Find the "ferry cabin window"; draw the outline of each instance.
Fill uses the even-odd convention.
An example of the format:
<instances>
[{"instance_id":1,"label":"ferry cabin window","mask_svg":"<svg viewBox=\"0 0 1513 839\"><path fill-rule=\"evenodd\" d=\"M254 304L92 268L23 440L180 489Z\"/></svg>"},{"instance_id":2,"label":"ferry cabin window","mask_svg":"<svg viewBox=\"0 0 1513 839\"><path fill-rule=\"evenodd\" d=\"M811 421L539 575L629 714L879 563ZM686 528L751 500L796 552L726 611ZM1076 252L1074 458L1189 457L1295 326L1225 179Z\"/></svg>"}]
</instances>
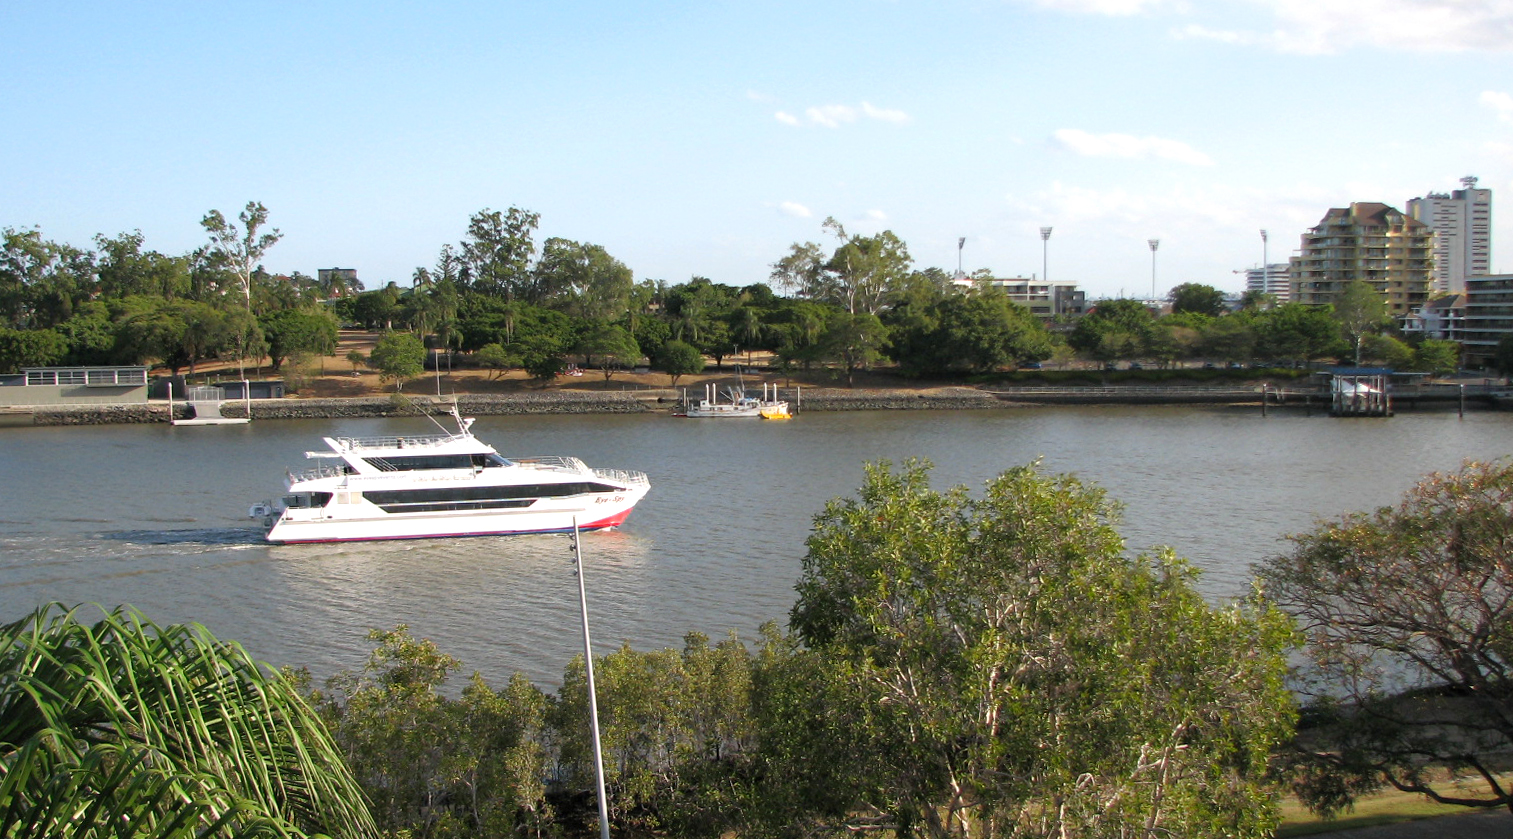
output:
<instances>
[{"instance_id":1,"label":"ferry cabin window","mask_svg":"<svg viewBox=\"0 0 1513 839\"><path fill-rule=\"evenodd\" d=\"M446 455L409 455L366 458L365 461L380 471L411 471L457 469L480 469L507 466L508 462L496 454L448 454Z\"/></svg>"},{"instance_id":2,"label":"ferry cabin window","mask_svg":"<svg viewBox=\"0 0 1513 839\"><path fill-rule=\"evenodd\" d=\"M284 503L287 508L318 508L326 506L332 498L332 493L326 492L303 492L290 495L284 497Z\"/></svg>"},{"instance_id":3,"label":"ferry cabin window","mask_svg":"<svg viewBox=\"0 0 1513 839\"><path fill-rule=\"evenodd\" d=\"M573 496L579 494L613 492L615 488L607 485L583 482L557 484L451 488L427 488L411 490L369 490L364 492L364 498L390 512L433 511L451 509L479 509L526 506L537 498Z\"/></svg>"}]
</instances>

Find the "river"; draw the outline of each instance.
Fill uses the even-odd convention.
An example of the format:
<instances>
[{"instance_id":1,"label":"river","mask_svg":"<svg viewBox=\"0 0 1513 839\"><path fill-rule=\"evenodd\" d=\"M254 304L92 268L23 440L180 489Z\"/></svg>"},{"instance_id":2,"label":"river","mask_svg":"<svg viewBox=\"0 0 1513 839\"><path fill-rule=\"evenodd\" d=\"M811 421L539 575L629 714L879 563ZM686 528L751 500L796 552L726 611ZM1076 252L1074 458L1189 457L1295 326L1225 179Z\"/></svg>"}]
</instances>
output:
<instances>
[{"instance_id":1,"label":"river","mask_svg":"<svg viewBox=\"0 0 1513 839\"><path fill-rule=\"evenodd\" d=\"M786 619L812 519L829 498L855 493L867 461L927 458L937 487L963 483L975 489L1003 469L1040 459L1047 470L1072 472L1100 484L1125 505L1124 534L1131 551L1167 544L1202 570L1201 589L1215 601L1246 594L1252 564L1285 547L1282 536L1308 528L1317 517L1394 503L1421 474L1509 453L1513 413L1404 412L1391 419L1347 420L1276 410L1264 419L1256 408L1110 407L808 413L788 422L674 419L663 415L480 417L474 432L506 455L572 454L593 465L645 470L653 490L620 531L585 535L583 545L596 650L680 646L687 631L751 639L763 621ZM258 421L249 425L189 428L160 425L0 429L0 619L15 620L43 602L132 604L160 623L196 621L274 665L308 666L318 678L363 665L367 631L404 624L498 687L516 670L551 688L581 644L569 539L546 536L270 547L244 515L248 504L278 494L285 467L300 468L324 435L427 434L428 419Z\"/></svg>"}]
</instances>

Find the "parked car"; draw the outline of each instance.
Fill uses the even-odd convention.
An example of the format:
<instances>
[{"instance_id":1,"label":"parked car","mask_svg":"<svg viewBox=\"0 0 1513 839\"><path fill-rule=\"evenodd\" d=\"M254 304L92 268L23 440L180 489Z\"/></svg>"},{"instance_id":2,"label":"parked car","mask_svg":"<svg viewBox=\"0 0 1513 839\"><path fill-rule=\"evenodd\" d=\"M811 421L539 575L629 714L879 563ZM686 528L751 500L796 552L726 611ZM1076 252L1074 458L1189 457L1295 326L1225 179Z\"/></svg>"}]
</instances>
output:
<instances>
[{"instance_id":1,"label":"parked car","mask_svg":"<svg viewBox=\"0 0 1513 839\"><path fill-rule=\"evenodd\" d=\"M1028 370L1042 370L1042 363L1038 361L1028 361L1019 364L1019 369Z\"/></svg>"}]
</instances>

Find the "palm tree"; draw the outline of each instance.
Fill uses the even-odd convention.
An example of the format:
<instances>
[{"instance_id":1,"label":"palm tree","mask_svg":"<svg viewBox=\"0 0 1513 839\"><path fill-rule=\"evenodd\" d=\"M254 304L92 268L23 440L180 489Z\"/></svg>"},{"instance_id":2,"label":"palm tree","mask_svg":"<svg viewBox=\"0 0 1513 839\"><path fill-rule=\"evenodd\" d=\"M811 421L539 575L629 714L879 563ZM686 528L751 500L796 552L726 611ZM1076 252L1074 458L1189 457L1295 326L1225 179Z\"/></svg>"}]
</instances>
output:
<instances>
[{"instance_id":1,"label":"palm tree","mask_svg":"<svg viewBox=\"0 0 1513 839\"><path fill-rule=\"evenodd\" d=\"M159 627L128 606L113 609L92 625L81 621L79 611L51 603L0 631L0 837L294 837L319 833L355 837L378 836L363 795L321 722L290 682L252 659L237 645L220 641L198 624Z\"/></svg>"}]
</instances>

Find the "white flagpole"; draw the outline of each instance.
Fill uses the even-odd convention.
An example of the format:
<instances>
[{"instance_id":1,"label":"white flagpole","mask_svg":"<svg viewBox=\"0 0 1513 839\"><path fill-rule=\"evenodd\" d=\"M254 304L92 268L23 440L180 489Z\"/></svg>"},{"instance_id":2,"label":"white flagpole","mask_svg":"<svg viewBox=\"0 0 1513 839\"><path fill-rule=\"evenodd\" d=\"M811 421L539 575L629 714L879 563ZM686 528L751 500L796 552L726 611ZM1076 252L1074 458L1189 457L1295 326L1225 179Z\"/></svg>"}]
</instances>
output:
<instances>
[{"instance_id":1,"label":"white flagpole","mask_svg":"<svg viewBox=\"0 0 1513 839\"><path fill-rule=\"evenodd\" d=\"M601 839L609 839L609 821L597 703L585 586L583 574L578 522L576 515L573 520L573 543L575 570L578 581L586 670L586 674L593 748L597 787L598 808Z\"/></svg>"}]
</instances>

